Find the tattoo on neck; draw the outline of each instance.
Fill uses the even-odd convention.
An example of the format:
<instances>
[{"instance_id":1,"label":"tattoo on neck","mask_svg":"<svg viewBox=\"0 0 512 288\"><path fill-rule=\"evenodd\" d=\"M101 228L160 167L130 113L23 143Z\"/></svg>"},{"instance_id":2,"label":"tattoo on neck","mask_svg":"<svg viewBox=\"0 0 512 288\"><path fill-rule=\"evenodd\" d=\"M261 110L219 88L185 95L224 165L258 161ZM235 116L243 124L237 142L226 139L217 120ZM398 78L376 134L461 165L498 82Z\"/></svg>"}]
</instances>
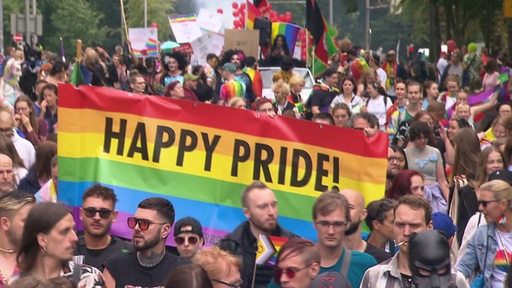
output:
<instances>
[{"instance_id":1,"label":"tattoo on neck","mask_svg":"<svg viewBox=\"0 0 512 288\"><path fill-rule=\"evenodd\" d=\"M158 253L150 252L152 253L148 256L141 255L141 253L137 251L137 258L139 263L144 267L150 268L155 266L161 262L165 255L165 248L162 253Z\"/></svg>"}]
</instances>

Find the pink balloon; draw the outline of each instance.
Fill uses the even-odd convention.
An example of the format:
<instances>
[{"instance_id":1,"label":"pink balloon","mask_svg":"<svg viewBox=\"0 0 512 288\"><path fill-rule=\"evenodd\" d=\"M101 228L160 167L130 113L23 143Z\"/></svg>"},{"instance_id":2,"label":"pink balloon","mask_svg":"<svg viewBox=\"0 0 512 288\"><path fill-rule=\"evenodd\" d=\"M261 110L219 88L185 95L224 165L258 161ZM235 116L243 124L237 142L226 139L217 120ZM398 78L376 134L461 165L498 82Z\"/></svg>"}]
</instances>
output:
<instances>
[{"instance_id":1,"label":"pink balloon","mask_svg":"<svg viewBox=\"0 0 512 288\"><path fill-rule=\"evenodd\" d=\"M279 20L283 22L285 21L285 15L281 14L280 16L279 14Z\"/></svg>"},{"instance_id":2,"label":"pink balloon","mask_svg":"<svg viewBox=\"0 0 512 288\"><path fill-rule=\"evenodd\" d=\"M245 11L240 11L239 14L240 18L245 18Z\"/></svg>"},{"instance_id":3,"label":"pink balloon","mask_svg":"<svg viewBox=\"0 0 512 288\"><path fill-rule=\"evenodd\" d=\"M270 15L273 16L278 16L278 15L277 11L272 10L271 12L270 10Z\"/></svg>"},{"instance_id":4,"label":"pink balloon","mask_svg":"<svg viewBox=\"0 0 512 288\"><path fill-rule=\"evenodd\" d=\"M246 3L245 2L241 4L240 7L241 9L245 9L246 7Z\"/></svg>"},{"instance_id":5,"label":"pink balloon","mask_svg":"<svg viewBox=\"0 0 512 288\"><path fill-rule=\"evenodd\" d=\"M232 2L232 7L233 9L237 9L239 6L237 2Z\"/></svg>"},{"instance_id":6,"label":"pink balloon","mask_svg":"<svg viewBox=\"0 0 512 288\"><path fill-rule=\"evenodd\" d=\"M219 8L217 10L218 15L219 14L223 14L223 9Z\"/></svg>"},{"instance_id":7,"label":"pink balloon","mask_svg":"<svg viewBox=\"0 0 512 288\"><path fill-rule=\"evenodd\" d=\"M232 12L232 14L235 18L239 16L239 12L235 10L235 11Z\"/></svg>"},{"instance_id":8,"label":"pink balloon","mask_svg":"<svg viewBox=\"0 0 512 288\"><path fill-rule=\"evenodd\" d=\"M152 29L153 28L158 28L158 24L154 22L151 24Z\"/></svg>"}]
</instances>

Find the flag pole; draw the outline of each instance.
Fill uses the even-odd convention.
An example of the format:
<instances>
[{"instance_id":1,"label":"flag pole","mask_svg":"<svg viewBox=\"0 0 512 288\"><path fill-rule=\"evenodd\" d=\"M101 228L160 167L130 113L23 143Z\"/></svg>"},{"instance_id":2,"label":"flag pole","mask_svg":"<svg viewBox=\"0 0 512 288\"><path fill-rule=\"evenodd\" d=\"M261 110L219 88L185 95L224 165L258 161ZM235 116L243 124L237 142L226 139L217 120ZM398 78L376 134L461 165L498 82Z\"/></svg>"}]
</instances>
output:
<instances>
[{"instance_id":1,"label":"flag pole","mask_svg":"<svg viewBox=\"0 0 512 288\"><path fill-rule=\"evenodd\" d=\"M128 32L126 18L124 10L124 7L123 0L120 0L121 11L122 17L122 21L124 28L125 35L126 39L129 39L128 34ZM128 49L130 50L129 52L131 53L131 46L129 46Z\"/></svg>"}]
</instances>

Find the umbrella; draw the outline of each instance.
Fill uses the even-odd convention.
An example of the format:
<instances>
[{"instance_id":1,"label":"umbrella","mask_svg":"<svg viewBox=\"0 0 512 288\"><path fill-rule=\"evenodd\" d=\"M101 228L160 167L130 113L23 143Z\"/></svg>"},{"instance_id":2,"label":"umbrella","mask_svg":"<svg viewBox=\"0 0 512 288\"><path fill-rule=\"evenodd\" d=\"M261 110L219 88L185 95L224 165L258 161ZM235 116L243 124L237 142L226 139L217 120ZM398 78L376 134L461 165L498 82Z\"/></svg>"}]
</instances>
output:
<instances>
[{"instance_id":1,"label":"umbrella","mask_svg":"<svg viewBox=\"0 0 512 288\"><path fill-rule=\"evenodd\" d=\"M160 47L162 53L169 52L169 53L172 52L173 49L180 46L181 45L173 41L167 41L163 43L162 43Z\"/></svg>"}]
</instances>

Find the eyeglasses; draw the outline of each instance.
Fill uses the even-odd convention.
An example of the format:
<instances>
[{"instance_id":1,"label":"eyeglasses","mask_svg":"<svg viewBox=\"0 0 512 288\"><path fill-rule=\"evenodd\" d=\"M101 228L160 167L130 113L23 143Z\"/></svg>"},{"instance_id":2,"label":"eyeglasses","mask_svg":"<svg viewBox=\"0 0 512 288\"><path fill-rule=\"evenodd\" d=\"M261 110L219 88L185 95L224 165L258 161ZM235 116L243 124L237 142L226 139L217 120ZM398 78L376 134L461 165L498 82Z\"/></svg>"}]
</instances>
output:
<instances>
[{"instance_id":1,"label":"eyeglasses","mask_svg":"<svg viewBox=\"0 0 512 288\"><path fill-rule=\"evenodd\" d=\"M179 237L175 237L175 242L177 245L181 245L185 243L186 240L190 245L194 245L198 243L199 241L199 237L195 236L186 237L182 236L177 236Z\"/></svg>"},{"instance_id":2,"label":"eyeglasses","mask_svg":"<svg viewBox=\"0 0 512 288\"><path fill-rule=\"evenodd\" d=\"M241 279L236 283L233 284L229 283L216 279L210 279L211 281L219 283L229 287L235 288L239 288L241 287L243 283L242 279Z\"/></svg>"},{"instance_id":3,"label":"eyeglasses","mask_svg":"<svg viewBox=\"0 0 512 288\"><path fill-rule=\"evenodd\" d=\"M282 268L276 267L274 271L274 281L277 283L281 283L280 280L282 275L285 274L287 278L291 279L295 278L296 274L296 273L309 267L311 265L308 265L302 268Z\"/></svg>"},{"instance_id":4,"label":"eyeglasses","mask_svg":"<svg viewBox=\"0 0 512 288\"><path fill-rule=\"evenodd\" d=\"M388 162L392 162L397 161L395 162L400 162L400 163L405 161L405 159L400 157L392 156L387 158Z\"/></svg>"},{"instance_id":5,"label":"eyeglasses","mask_svg":"<svg viewBox=\"0 0 512 288\"><path fill-rule=\"evenodd\" d=\"M342 227L347 225L348 223L344 221L337 221L333 222L325 221L317 221L314 223L320 226L325 229L327 229L331 227L332 225L332 227L337 229L342 228Z\"/></svg>"},{"instance_id":6,"label":"eyeglasses","mask_svg":"<svg viewBox=\"0 0 512 288\"><path fill-rule=\"evenodd\" d=\"M141 219L133 217L128 217L127 220L128 227L131 229L133 229L138 225L140 230L144 231L148 230L150 225L152 224L156 224L163 225L168 223L157 223L147 219Z\"/></svg>"},{"instance_id":7,"label":"eyeglasses","mask_svg":"<svg viewBox=\"0 0 512 288\"><path fill-rule=\"evenodd\" d=\"M103 219L108 219L111 215L113 212L114 211L109 209L103 208L97 209L93 207L85 207L87 208L82 208L86 217L91 218L95 217L96 213L99 213L99 216Z\"/></svg>"},{"instance_id":8,"label":"eyeglasses","mask_svg":"<svg viewBox=\"0 0 512 288\"><path fill-rule=\"evenodd\" d=\"M498 202L501 200L486 200L488 201L483 200L479 200L478 202L477 200L478 206L479 208L480 204L484 209L487 207L488 203L494 202Z\"/></svg>"}]
</instances>

